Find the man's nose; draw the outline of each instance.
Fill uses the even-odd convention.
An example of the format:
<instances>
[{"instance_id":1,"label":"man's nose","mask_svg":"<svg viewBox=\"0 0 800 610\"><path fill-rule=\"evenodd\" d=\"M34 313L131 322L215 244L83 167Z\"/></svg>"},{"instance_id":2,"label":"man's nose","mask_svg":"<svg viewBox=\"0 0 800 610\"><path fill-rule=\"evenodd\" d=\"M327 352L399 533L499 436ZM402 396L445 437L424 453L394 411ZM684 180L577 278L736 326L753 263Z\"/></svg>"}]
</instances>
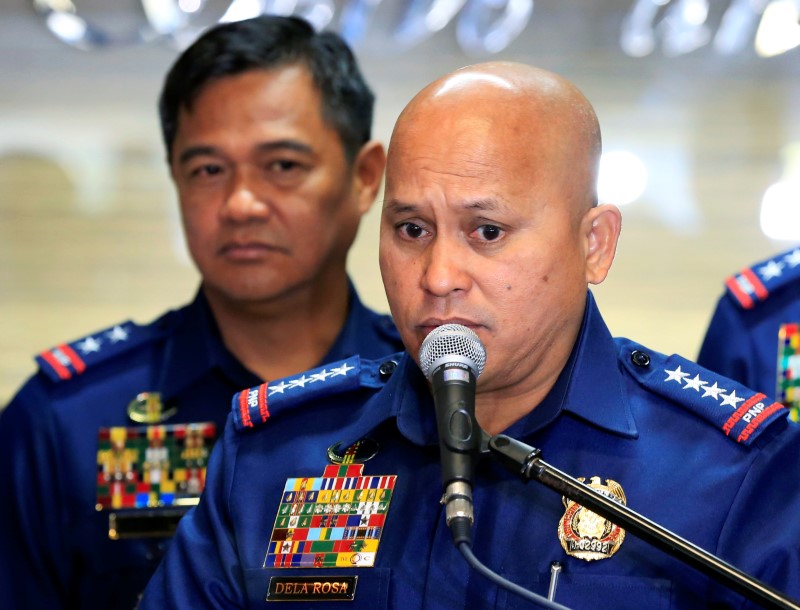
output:
<instances>
[{"instance_id":1,"label":"man's nose","mask_svg":"<svg viewBox=\"0 0 800 610\"><path fill-rule=\"evenodd\" d=\"M221 212L225 219L235 222L244 222L256 219L264 220L270 216L270 206L258 189L254 188L252 181L246 176L245 172L238 172L235 176L229 192L226 197Z\"/></svg>"},{"instance_id":2,"label":"man's nose","mask_svg":"<svg viewBox=\"0 0 800 610\"><path fill-rule=\"evenodd\" d=\"M457 291L465 291L470 288L472 281L469 271L469 249L454 238L437 236L426 250L427 257L422 278L422 285L423 289L435 296L447 296Z\"/></svg>"}]
</instances>

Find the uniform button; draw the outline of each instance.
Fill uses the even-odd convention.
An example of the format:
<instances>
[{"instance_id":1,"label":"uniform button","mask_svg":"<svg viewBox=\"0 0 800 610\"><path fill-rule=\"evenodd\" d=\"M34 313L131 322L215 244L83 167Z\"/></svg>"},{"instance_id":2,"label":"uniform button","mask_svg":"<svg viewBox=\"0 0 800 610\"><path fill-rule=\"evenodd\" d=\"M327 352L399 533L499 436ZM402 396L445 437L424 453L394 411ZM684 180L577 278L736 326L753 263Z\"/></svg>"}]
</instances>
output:
<instances>
[{"instance_id":1,"label":"uniform button","mask_svg":"<svg viewBox=\"0 0 800 610\"><path fill-rule=\"evenodd\" d=\"M396 362L392 360L384 362L380 364L378 371L381 378L384 381L391 377L397 366Z\"/></svg>"},{"instance_id":2,"label":"uniform button","mask_svg":"<svg viewBox=\"0 0 800 610\"><path fill-rule=\"evenodd\" d=\"M631 355L631 360L633 364L639 367L647 367L650 363L650 356L646 353L639 350L634 350Z\"/></svg>"}]
</instances>

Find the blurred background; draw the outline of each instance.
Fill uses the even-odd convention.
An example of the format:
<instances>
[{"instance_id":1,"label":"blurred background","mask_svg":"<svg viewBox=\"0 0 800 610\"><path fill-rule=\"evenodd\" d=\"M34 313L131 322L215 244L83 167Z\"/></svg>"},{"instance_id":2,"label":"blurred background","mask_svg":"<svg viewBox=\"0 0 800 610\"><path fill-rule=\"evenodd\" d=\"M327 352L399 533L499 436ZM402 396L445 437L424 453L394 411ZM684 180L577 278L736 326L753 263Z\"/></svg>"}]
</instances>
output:
<instances>
[{"instance_id":1,"label":"blurred background","mask_svg":"<svg viewBox=\"0 0 800 610\"><path fill-rule=\"evenodd\" d=\"M265 12L303 14L319 27L338 30L352 43L377 97L375 136L387 142L398 112L422 86L451 69L489 59L524 61L555 71L574 81L594 104L604 130L605 151L599 188L601 199L622 206L623 231L615 265L607 281L593 290L614 334L632 338L660 351L694 358L726 276L800 242L800 0L73 0L0 0L0 408L33 370L35 353L127 319L144 322L193 298L199 279L187 256L161 141L155 106L162 78L180 50L209 25ZM387 312L377 264L378 202L363 224L348 264L366 303Z\"/></svg>"}]
</instances>

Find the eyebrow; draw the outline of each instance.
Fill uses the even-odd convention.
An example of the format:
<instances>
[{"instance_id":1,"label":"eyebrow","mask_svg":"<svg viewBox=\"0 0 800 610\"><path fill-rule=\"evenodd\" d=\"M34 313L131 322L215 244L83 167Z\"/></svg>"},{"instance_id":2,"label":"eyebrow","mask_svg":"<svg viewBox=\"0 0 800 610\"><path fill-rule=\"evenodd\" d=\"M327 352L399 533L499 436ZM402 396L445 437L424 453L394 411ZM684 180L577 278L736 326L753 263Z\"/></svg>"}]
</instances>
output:
<instances>
[{"instance_id":1,"label":"eyebrow","mask_svg":"<svg viewBox=\"0 0 800 610\"><path fill-rule=\"evenodd\" d=\"M508 207L496 199L477 199L479 200L468 201L463 204L463 207L468 210L479 211L496 211Z\"/></svg>"},{"instance_id":2,"label":"eyebrow","mask_svg":"<svg viewBox=\"0 0 800 610\"><path fill-rule=\"evenodd\" d=\"M419 206L415 204L407 203L402 202L396 199L384 200L384 207L386 211L396 214L403 214L416 212L419 208Z\"/></svg>"},{"instance_id":3,"label":"eyebrow","mask_svg":"<svg viewBox=\"0 0 800 610\"><path fill-rule=\"evenodd\" d=\"M290 150L305 154L312 154L313 150L311 146L299 141L290 139L283 139L274 141L261 143L256 146L257 152L268 152L278 150ZM220 154L218 147L203 145L199 145L190 147L181 153L178 159L180 164L186 163L192 159L201 156L212 156Z\"/></svg>"},{"instance_id":4,"label":"eyebrow","mask_svg":"<svg viewBox=\"0 0 800 610\"><path fill-rule=\"evenodd\" d=\"M458 203L460 207L467 211L496 211L506 209L506 205L493 198L469 200ZM397 214L413 213L418 211L422 207L418 204L404 202L396 199L391 199L385 201L385 207L387 211Z\"/></svg>"}]
</instances>

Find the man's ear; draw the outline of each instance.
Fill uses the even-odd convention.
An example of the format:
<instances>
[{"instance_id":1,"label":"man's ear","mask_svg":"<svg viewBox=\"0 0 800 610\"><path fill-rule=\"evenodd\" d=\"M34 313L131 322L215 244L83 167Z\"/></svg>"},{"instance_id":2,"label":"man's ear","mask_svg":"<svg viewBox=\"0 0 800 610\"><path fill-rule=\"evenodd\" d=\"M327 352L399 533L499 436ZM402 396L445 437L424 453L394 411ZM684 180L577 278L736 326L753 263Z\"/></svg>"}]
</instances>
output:
<instances>
[{"instance_id":1,"label":"man's ear","mask_svg":"<svg viewBox=\"0 0 800 610\"><path fill-rule=\"evenodd\" d=\"M353 164L353 172L354 186L358 200L358 208L362 215L368 212L376 198L381 184L386 164L386 153L382 144L375 140L371 140L362 146Z\"/></svg>"},{"instance_id":2,"label":"man's ear","mask_svg":"<svg viewBox=\"0 0 800 610\"><path fill-rule=\"evenodd\" d=\"M582 226L586 250L586 281L591 284L599 284L604 281L612 264L615 254L621 227L621 213L616 206L609 204L603 204L590 209L583 217Z\"/></svg>"}]
</instances>

